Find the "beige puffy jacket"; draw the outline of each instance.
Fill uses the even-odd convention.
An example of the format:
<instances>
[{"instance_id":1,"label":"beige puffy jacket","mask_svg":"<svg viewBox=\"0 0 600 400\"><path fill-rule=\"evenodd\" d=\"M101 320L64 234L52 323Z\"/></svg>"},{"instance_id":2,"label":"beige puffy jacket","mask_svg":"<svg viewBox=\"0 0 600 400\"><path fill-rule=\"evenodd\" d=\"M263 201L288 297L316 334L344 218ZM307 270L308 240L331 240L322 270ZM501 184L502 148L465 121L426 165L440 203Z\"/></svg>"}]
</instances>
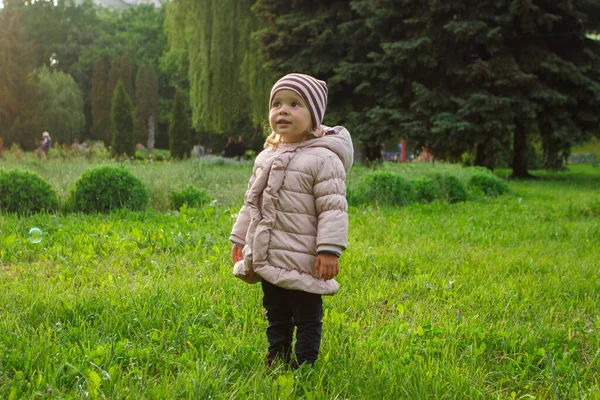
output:
<instances>
[{"instance_id":1,"label":"beige puffy jacket","mask_svg":"<svg viewBox=\"0 0 600 400\"><path fill-rule=\"evenodd\" d=\"M346 174L353 162L353 146L349 132L342 126L331 128L322 126L327 134L299 143L280 144L274 148L265 150L258 155L245 197L245 203L238 215L230 237L230 241L244 245L244 259L234 265L234 275L249 283L259 282L261 278L273 284L284 288L326 295L336 294L340 285L333 279L326 281L315 277L315 265L317 253L323 251L343 252L347 245L348 220L346 194ZM247 274L253 269L257 275L253 281Z\"/></svg>"}]
</instances>

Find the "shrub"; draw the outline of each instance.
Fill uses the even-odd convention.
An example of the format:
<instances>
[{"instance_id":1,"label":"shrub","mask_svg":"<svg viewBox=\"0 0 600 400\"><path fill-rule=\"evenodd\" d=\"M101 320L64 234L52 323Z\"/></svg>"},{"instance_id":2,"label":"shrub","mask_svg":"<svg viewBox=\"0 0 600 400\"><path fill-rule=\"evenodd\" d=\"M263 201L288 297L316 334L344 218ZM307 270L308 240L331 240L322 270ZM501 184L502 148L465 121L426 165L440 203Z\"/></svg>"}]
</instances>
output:
<instances>
[{"instance_id":1,"label":"shrub","mask_svg":"<svg viewBox=\"0 0 600 400\"><path fill-rule=\"evenodd\" d=\"M56 211L59 205L58 196L50 184L33 172L16 169L8 171L0 169L0 211L21 214L27 214L45 211Z\"/></svg>"},{"instance_id":2,"label":"shrub","mask_svg":"<svg viewBox=\"0 0 600 400\"><path fill-rule=\"evenodd\" d=\"M365 175L358 184L357 191L357 197L360 203L377 203L390 205L403 206L415 202L417 198L417 194L411 182L398 174L386 171L377 171Z\"/></svg>"},{"instance_id":3,"label":"shrub","mask_svg":"<svg viewBox=\"0 0 600 400\"><path fill-rule=\"evenodd\" d=\"M468 152L466 152L461 155L461 164L466 167L470 167L474 165L475 159L472 153Z\"/></svg>"},{"instance_id":4,"label":"shrub","mask_svg":"<svg viewBox=\"0 0 600 400\"><path fill-rule=\"evenodd\" d=\"M416 191L418 200L423 203L432 201L438 199L442 197L442 192L439 183L435 180L429 177L419 177L411 181Z\"/></svg>"},{"instance_id":5,"label":"shrub","mask_svg":"<svg viewBox=\"0 0 600 400\"><path fill-rule=\"evenodd\" d=\"M244 159L247 160L254 160L256 157L256 153L255 151L251 149L247 149L244 154Z\"/></svg>"},{"instance_id":6,"label":"shrub","mask_svg":"<svg viewBox=\"0 0 600 400\"><path fill-rule=\"evenodd\" d=\"M172 209L179 210L184 204L190 208L199 208L210 202L212 199L208 192L204 189L199 189L191 185L179 192L173 192L170 197Z\"/></svg>"},{"instance_id":7,"label":"shrub","mask_svg":"<svg viewBox=\"0 0 600 400\"><path fill-rule=\"evenodd\" d=\"M447 173L441 174L436 174L432 177L439 184L443 198L450 203L460 202L467 200L467 191L466 189L459 179L455 176Z\"/></svg>"},{"instance_id":8,"label":"shrub","mask_svg":"<svg viewBox=\"0 0 600 400\"><path fill-rule=\"evenodd\" d=\"M74 184L70 191L67 203L67 208L74 211L89 212L106 212L116 209L126 208L132 210L142 210L147 206L148 200L148 192L142 182L130 172L123 167L101 166L85 171L81 176Z\"/></svg>"},{"instance_id":9,"label":"shrub","mask_svg":"<svg viewBox=\"0 0 600 400\"><path fill-rule=\"evenodd\" d=\"M469 187L473 189L474 191L483 192L485 196L497 196L506 193L508 190L508 185L502 180L494 175L490 174L480 173L476 173L471 176L469 183Z\"/></svg>"}]
</instances>

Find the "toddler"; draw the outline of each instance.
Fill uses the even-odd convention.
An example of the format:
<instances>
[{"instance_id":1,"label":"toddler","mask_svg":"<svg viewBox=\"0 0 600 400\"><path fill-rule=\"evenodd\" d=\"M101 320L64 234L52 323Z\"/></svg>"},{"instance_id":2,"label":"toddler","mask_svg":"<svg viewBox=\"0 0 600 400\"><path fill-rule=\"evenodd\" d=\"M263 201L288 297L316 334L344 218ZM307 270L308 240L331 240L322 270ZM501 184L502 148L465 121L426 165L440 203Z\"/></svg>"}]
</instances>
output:
<instances>
[{"instance_id":1,"label":"toddler","mask_svg":"<svg viewBox=\"0 0 600 400\"><path fill-rule=\"evenodd\" d=\"M271 91L269 121L272 132L266 141L264 150L257 156L246 194L244 205L239 213L231 234L234 275L249 283L262 283L263 303L268 321L267 338L269 343L267 365L279 358L294 368L304 363L312 364L317 360L321 339L323 310L321 295L335 295L340 285L333 279L339 272L339 257L347 245L348 223L346 193L346 175L353 162L353 146L349 132L341 125L332 128L321 125L327 102L327 87L325 82L303 74L292 73L285 76L276 82ZM291 356L294 327L296 331L295 359Z\"/></svg>"}]
</instances>

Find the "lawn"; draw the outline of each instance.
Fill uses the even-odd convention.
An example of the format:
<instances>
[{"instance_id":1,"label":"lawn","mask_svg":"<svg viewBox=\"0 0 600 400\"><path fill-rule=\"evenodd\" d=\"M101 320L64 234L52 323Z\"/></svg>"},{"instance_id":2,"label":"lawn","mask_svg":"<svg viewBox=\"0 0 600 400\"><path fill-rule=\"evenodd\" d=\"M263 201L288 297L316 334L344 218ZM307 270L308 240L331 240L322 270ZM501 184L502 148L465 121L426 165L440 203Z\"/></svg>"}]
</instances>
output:
<instances>
[{"instance_id":1,"label":"lawn","mask_svg":"<svg viewBox=\"0 0 600 400\"><path fill-rule=\"evenodd\" d=\"M508 182L512 193L491 199L480 198L457 204L436 203L398 208L371 206L350 207L350 246L341 258L340 293L325 299L324 333L320 359L314 367L292 372L281 366L265 370L266 339L260 287L248 285L232 277L228 234L242 200L251 164L213 162L139 162L126 165L151 189L151 209L142 213L116 212L109 215L68 214L0 217L0 398L265 398L269 399L520 398L600 398L600 168L579 164L562 173L537 172L538 180ZM80 160L62 161L8 160L6 165L32 169L52 183L63 200L72 182L95 162ZM191 184L207 188L217 201L204 208L169 211L168 192ZM389 169L409 177L442 170L466 177L466 169L437 163L433 165L387 165ZM32 243L27 234L33 226L44 231L41 243ZM357 166L348 177L352 187L367 170Z\"/></svg>"}]
</instances>

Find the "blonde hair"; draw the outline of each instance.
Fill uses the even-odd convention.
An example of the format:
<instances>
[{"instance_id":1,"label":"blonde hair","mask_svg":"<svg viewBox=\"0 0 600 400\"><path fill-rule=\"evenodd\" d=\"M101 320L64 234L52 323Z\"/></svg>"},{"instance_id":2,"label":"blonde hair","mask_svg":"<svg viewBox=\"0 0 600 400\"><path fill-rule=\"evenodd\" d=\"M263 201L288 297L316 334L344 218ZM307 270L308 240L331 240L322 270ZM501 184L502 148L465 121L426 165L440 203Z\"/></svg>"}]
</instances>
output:
<instances>
[{"instance_id":1,"label":"blonde hair","mask_svg":"<svg viewBox=\"0 0 600 400\"><path fill-rule=\"evenodd\" d=\"M272 130L266 140L264 144L264 148L266 149L274 147L281 143L281 136ZM325 132L323 128L320 126L315 129L311 127L308 131L308 136L306 140L317 138L323 136Z\"/></svg>"}]
</instances>

